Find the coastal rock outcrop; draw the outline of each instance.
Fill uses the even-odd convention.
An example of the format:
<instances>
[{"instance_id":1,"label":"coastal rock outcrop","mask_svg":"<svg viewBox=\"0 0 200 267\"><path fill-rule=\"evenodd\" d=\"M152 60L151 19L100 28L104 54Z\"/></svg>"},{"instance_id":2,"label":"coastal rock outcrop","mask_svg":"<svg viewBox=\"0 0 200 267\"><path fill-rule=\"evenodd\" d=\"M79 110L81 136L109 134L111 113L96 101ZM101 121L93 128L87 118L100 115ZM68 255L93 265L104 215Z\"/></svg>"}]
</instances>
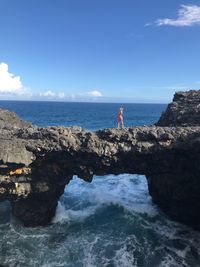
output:
<instances>
[{"instance_id":1,"label":"coastal rock outcrop","mask_svg":"<svg viewBox=\"0 0 200 267\"><path fill-rule=\"evenodd\" d=\"M156 124L158 126L196 126L200 125L200 95L199 90L189 90L191 91L183 92L181 91L174 94L173 102L168 105L167 109L161 116L159 120Z\"/></svg>"},{"instance_id":2,"label":"coastal rock outcrop","mask_svg":"<svg viewBox=\"0 0 200 267\"><path fill-rule=\"evenodd\" d=\"M46 225L54 215L58 199L63 193L65 187L75 175L90 183L94 175L129 173L146 175L150 194L155 202L171 217L200 230L200 193L200 126L171 126L169 118L168 123L171 127L151 126L134 127L120 130L116 129L106 129L95 132L88 132L78 127L56 127L40 128L28 123L21 124L20 119L15 116L15 123L8 124L9 119L2 119L0 126L1 135L0 140L0 200L10 200L13 212L26 226ZM9 111L1 111L3 114L9 114ZM190 96L189 92L186 97L189 101Z\"/></svg>"}]
</instances>

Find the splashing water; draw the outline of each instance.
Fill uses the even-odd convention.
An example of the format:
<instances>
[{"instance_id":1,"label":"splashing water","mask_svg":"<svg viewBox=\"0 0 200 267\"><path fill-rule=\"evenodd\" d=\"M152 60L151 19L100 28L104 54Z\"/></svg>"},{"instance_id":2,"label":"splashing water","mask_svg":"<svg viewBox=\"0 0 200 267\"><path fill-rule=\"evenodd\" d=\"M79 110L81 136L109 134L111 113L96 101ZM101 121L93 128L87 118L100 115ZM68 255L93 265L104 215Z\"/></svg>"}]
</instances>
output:
<instances>
[{"instance_id":1,"label":"splashing water","mask_svg":"<svg viewBox=\"0 0 200 267\"><path fill-rule=\"evenodd\" d=\"M11 216L8 203L1 204L0 210L3 215L0 224L0 246L1 250L0 263L6 266L75 266L79 267L110 266L122 267L141 266L147 267L158 266L164 267L165 266L198 266L200 249L200 234L181 224L173 222L164 216L152 202L148 194L146 179L144 176L124 174L119 176L110 175L102 177L95 177L92 183L88 184L76 177L70 182L61 198L51 225L47 227L25 228L15 219Z\"/></svg>"},{"instance_id":2,"label":"splashing water","mask_svg":"<svg viewBox=\"0 0 200 267\"><path fill-rule=\"evenodd\" d=\"M8 202L0 203L0 265L12 267L103 267L200 267L200 233L194 231L190 228L170 220L153 204L148 193L146 178L142 176L124 174L119 176L110 175L102 177L94 177L93 183L89 184L75 177L66 188L61 198L51 225L46 227L26 228L11 215L11 210ZM76 125L92 130L108 127L116 127L116 120L118 108L122 104L69 103L0 101L0 106L14 111L24 118L40 126L59 125L71 126ZM124 116L125 120L125 126L151 124L158 120L161 113L166 107L166 105L125 104Z\"/></svg>"}]
</instances>

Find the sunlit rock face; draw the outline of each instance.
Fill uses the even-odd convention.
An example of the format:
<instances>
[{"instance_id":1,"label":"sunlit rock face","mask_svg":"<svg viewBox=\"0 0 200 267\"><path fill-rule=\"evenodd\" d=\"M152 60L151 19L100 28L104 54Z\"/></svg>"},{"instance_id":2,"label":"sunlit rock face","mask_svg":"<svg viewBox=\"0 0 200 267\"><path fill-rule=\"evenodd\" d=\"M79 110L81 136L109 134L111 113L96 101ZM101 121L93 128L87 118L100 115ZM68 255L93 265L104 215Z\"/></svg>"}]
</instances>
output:
<instances>
[{"instance_id":1,"label":"sunlit rock face","mask_svg":"<svg viewBox=\"0 0 200 267\"><path fill-rule=\"evenodd\" d=\"M77 175L86 181L91 183L93 175L118 174L122 173L145 174L147 178L150 194L155 202L171 217L194 227L200 230L200 217L199 213L200 199L200 174L200 127L187 125L181 126L171 125L171 114L167 125L166 117L164 126L146 126L134 127L120 130L116 129L107 129L94 132L88 132L78 127L56 127L40 128L21 120L14 114L4 110L0 110L0 130L1 134L0 141L0 200L10 200L14 214L27 226L47 225L54 215L58 199L63 193L65 186L71 180L73 175ZM184 103L190 102L190 95L193 100L193 93L184 93ZM178 99L175 94L174 101ZM158 123L163 119L164 113ZM166 113L170 111L168 107Z\"/></svg>"},{"instance_id":2,"label":"sunlit rock face","mask_svg":"<svg viewBox=\"0 0 200 267\"><path fill-rule=\"evenodd\" d=\"M159 120L156 124L156 125L161 126L196 126L200 125L200 95L199 90L189 90L191 91L183 92L178 92L174 95L173 102L168 105L167 109L161 116Z\"/></svg>"}]
</instances>

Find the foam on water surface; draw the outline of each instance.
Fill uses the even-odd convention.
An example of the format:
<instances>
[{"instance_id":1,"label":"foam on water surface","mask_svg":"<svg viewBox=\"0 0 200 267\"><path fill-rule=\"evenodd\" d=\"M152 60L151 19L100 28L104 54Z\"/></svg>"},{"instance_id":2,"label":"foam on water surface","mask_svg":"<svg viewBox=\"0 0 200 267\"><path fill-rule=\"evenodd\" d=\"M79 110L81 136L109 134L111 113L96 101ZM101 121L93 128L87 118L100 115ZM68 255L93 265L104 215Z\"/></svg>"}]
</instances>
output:
<instances>
[{"instance_id":1,"label":"foam on water surface","mask_svg":"<svg viewBox=\"0 0 200 267\"><path fill-rule=\"evenodd\" d=\"M56 213L51 225L46 227L24 228L11 214L11 209L8 202L0 203L0 264L11 267L117 267L200 267L200 234L181 224L172 221L165 216L152 202L148 192L146 178L142 176L123 174L118 176L110 175L102 177L94 177L93 183L89 184L75 177L66 188L59 202ZM96 130L101 128L116 127L118 109L121 104L72 103L28 102L0 101L0 106L15 111L23 118L31 121L39 126L60 125L68 126L77 125L90 130ZM157 121L166 105L125 104L124 118L125 126L148 125Z\"/></svg>"},{"instance_id":2,"label":"foam on water surface","mask_svg":"<svg viewBox=\"0 0 200 267\"><path fill-rule=\"evenodd\" d=\"M56 213L51 225L47 227L25 228L14 218L10 214L10 209L8 204L1 204L0 209L3 213L3 218L0 222L0 263L6 266L19 266L26 267L33 266L96 267L109 267L113 266L120 267L166 267L164 266L184 267L199 266L200 244L200 234L181 224L172 221L165 217L152 202L148 194L146 178L143 176L125 174L117 176L111 175L103 177L95 177L92 183L88 184L76 177L71 182L66 188L64 193L60 200Z\"/></svg>"},{"instance_id":3,"label":"foam on water surface","mask_svg":"<svg viewBox=\"0 0 200 267\"><path fill-rule=\"evenodd\" d=\"M94 177L92 184L85 184L85 182L75 177L73 179L67 187L66 186L65 192L61 199L56 213L56 217L52 220L55 222L59 221L58 216L63 220L61 213L65 213L66 219L72 219L73 215L79 215L85 217L90 214L94 213L95 209L98 209L106 205L117 205L123 208L128 211L133 212L137 212L147 214L150 216L155 216L157 213L157 208L152 202L147 190L146 178L143 176L125 174L121 175L110 175L102 177ZM66 208L62 207L65 206Z\"/></svg>"}]
</instances>

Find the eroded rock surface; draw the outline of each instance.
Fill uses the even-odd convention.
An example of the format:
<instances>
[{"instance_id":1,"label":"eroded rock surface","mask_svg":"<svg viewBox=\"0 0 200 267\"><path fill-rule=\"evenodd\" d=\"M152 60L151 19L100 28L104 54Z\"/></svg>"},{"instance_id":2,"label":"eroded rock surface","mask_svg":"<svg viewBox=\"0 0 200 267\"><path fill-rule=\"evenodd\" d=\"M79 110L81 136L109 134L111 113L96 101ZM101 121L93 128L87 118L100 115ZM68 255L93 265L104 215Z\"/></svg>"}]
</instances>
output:
<instances>
[{"instance_id":1,"label":"eroded rock surface","mask_svg":"<svg viewBox=\"0 0 200 267\"><path fill-rule=\"evenodd\" d=\"M73 175L77 175L86 181L91 182L93 175L118 174L122 173L145 174L147 178L150 193L154 201L171 217L194 227L200 230L200 174L200 126L186 126L172 127L146 126L134 127L121 130L115 129L107 129L94 132L87 132L78 127L56 127L40 128L26 123L19 126L7 127L3 119L0 128L1 133L0 142L0 200L10 199L14 214L28 226L45 225L50 222L54 215L57 202ZM15 117L17 126L21 123L19 118Z\"/></svg>"},{"instance_id":2,"label":"eroded rock surface","mask_svg":"<svg viewBox=\"0 0 200 267\"><path fill-rule=\"evenodd\" d=\"M186 92L182 92L182 91L178 92L174 95L173 102L169 104L166 111L162 114L160 119L159 120L156 125L161 126L196 126L200 125L200 95L199 90L191 90Z\"/></svg>"}]
</instances>

